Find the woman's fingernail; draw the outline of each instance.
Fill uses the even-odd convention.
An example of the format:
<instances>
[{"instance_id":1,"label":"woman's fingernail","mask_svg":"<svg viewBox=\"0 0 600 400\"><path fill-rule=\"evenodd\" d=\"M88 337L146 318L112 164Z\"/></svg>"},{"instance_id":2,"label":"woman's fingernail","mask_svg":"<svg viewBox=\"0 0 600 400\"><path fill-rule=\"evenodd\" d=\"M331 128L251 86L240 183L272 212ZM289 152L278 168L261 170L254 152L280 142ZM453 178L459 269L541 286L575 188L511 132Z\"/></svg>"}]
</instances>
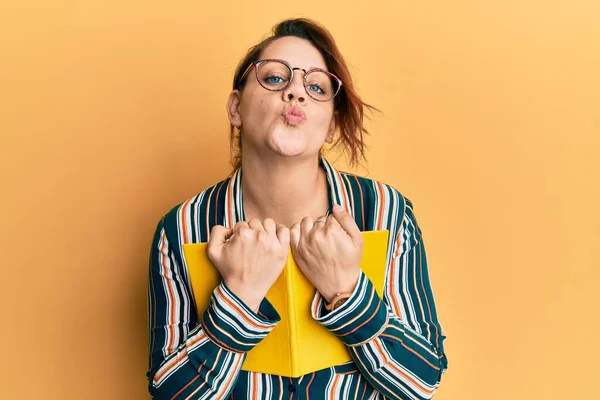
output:
<instances>
[{"instance_id":1,"label":"woman's fingernail","mask_svg":"<svg viewBox=\"0 0 600 400\"><path fill-rule=\"evenodd\" d=\"M333 208L334 211L338 211L338 212L343 210L341 206L337 204L335 204Z\"/></svg>"}]
</instances>

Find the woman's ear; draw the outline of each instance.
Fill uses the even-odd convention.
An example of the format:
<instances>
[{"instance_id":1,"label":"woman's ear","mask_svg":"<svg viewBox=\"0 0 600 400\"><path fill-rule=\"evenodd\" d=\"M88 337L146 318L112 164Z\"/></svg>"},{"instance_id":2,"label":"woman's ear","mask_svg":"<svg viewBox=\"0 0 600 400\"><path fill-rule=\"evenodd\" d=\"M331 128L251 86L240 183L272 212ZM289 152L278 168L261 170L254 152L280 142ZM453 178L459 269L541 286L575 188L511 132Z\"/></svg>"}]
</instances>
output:
<instances>
[{"instance_id":1,"label":"woman's ear","mask_svg":"<svg viewBox=\"0 0 600 400\"><path fill-rule=\"evenodd\" d=\"M241 96L241 92L236 89L231 92L228 98L226 106L228 117L230 124L238 128L238 129L242 126L241 115L239 109Z\"/></svg>"},{"instance_id":2,"label":"woman's ear","mask_svg":"<svg viewBox=\"0 0 600 400\"><path fill-rule=\"evenodd\" d=\"M336 111L335 111L330 123L325 141L330 144L333 142L333 138L335 134L335 132L337 128L337 120L339 116L338 112Z\"/></svg>"}]
</instances>

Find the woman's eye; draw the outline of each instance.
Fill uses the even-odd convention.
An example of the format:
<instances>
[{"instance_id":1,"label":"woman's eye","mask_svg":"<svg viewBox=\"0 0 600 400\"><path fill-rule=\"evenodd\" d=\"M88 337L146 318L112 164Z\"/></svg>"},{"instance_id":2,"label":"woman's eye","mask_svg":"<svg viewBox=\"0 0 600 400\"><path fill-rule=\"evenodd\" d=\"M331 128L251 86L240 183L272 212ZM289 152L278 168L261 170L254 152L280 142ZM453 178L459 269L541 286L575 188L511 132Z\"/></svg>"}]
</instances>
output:
<instances>
[{"instance_id":1,"label":"woman's eye","mask_svg":"<svg viewBox=\"0 0 600 400\"><path fill-rule=\"evenodd\" d=\"M320 94L324 94L324 91L322 87L318 85L315 84L307 86L309 87L307 88L312 91Z\"/></svg>"},{"instance_id":2,"label":"woman's eye","mask_svg":"<svg viewBox=\"0 0 600 400\"><path fill-rule=\"evenodd\" d=\"M283 82L283 78L276 76L270 76L265 79L266 82L270 84L280 84Z\"/></svg>"}]
</instances>

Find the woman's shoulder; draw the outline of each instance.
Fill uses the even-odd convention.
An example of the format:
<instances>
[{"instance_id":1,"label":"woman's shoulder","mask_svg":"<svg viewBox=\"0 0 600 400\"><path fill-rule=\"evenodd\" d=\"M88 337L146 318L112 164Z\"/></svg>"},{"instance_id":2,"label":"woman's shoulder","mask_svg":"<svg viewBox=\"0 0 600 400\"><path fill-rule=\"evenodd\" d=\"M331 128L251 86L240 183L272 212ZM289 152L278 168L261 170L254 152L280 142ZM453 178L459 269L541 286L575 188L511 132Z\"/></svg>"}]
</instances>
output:
<instances>
[{"instance_id":1,"label":"woman's shoulder","mask_svg":"<svg viewBox=\"0 0 600 400\"><path fill-rule=\"evenodd\" d=\"M352 197L356 194L360 197L368 199L371 203L375 202L378 206L383 206L387 208L395 208L403 214L407 206L413 209L413 203L408 197L395 186L389 183L376 179L367 177L344 171L339 171L347 189L352 192Z\"/></svg>"},{"instance_id":2,"label":"woman's shoulder","mask_svg":"<svg viewBox=\"0 0 600 400\"><path fill-rule=\"evenodd\" d=\"M169 208L167 212L162 215L161 222L167 231L174 232L178 232L182 235L198 236L197 240L206 235L206 231L211 229L214 224L221 220L225 208L227 187L231 177L228 177L205 188L199 192ZM191 238L184 238L186 241Z\"/></svg>"},{"instance_id":3,"label":"woman's shoulder","mask_svg":"<svg viewBox=\"0 0 600 400\"><path fill-rule=\"evenodd\" d=\"M229 177L205 188L199 192L170 208L169 212L167 214L172 214L191 207L198 207L202 205L208 205L217 203L224 198L229 180L231 179Z\"/></svg>"},{"instance_id":4,"label":"woman's shoulder","mask_svg":"<svg viewBox=\"0 0 600 400\"><path fill-rule=\"evenodd\" d=\"M407 239L406 245L411 246L417 243L420 239L422 232L418 224L414 211L413 201L392 184L380 180L340 171L343 180L352 200L355 217L359 215L361 222L363 214L367 219L371 219L371 223L366 222L372 230L387 229L394 235L400 235Z\"/></svg>"}]
</instances>

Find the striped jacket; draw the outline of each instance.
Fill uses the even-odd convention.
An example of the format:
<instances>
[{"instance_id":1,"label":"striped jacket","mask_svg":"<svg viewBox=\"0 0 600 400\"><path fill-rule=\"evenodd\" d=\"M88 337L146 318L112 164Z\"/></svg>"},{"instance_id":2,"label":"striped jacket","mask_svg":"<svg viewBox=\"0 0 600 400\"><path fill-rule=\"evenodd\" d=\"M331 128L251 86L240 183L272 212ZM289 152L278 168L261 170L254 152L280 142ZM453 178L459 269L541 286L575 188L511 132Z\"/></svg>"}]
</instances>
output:
<instances>
[{"instance_id":1,"label":"striped jacket","mask_svg":"<svg viewBox=\"0 0 600 400\"><path fill-rule=\"evenodd\" d=\"M425 248L421 231L415 218L412 203L392 187L380 182L337 170L322 156L320 165L327 173L330 212L334 203L339 204L352 215L361 231L389 230L387 269L383 299L377 294L371 281L363 273L350 299L339 308L330 313L323 313L323 300L317 291L312 306L312 316L347 345L353 360L348 363L294 378L241 371L246 353L262 340L279 321L279 315L265 298L256 314L222 283L214 290L209 308L198 319L182 248L182 244L208 241L211 229L216 223L232 229L238 221L244 221L241 185L242 169L238 169L225 179L172 209L159 222L154 236L150 258L148 304L149 316L149 390L154 399L385 399L428 399L433 396L448 365L443 346L445 336L438 320L428 273Z\"/></svg>"}]
</instances>

